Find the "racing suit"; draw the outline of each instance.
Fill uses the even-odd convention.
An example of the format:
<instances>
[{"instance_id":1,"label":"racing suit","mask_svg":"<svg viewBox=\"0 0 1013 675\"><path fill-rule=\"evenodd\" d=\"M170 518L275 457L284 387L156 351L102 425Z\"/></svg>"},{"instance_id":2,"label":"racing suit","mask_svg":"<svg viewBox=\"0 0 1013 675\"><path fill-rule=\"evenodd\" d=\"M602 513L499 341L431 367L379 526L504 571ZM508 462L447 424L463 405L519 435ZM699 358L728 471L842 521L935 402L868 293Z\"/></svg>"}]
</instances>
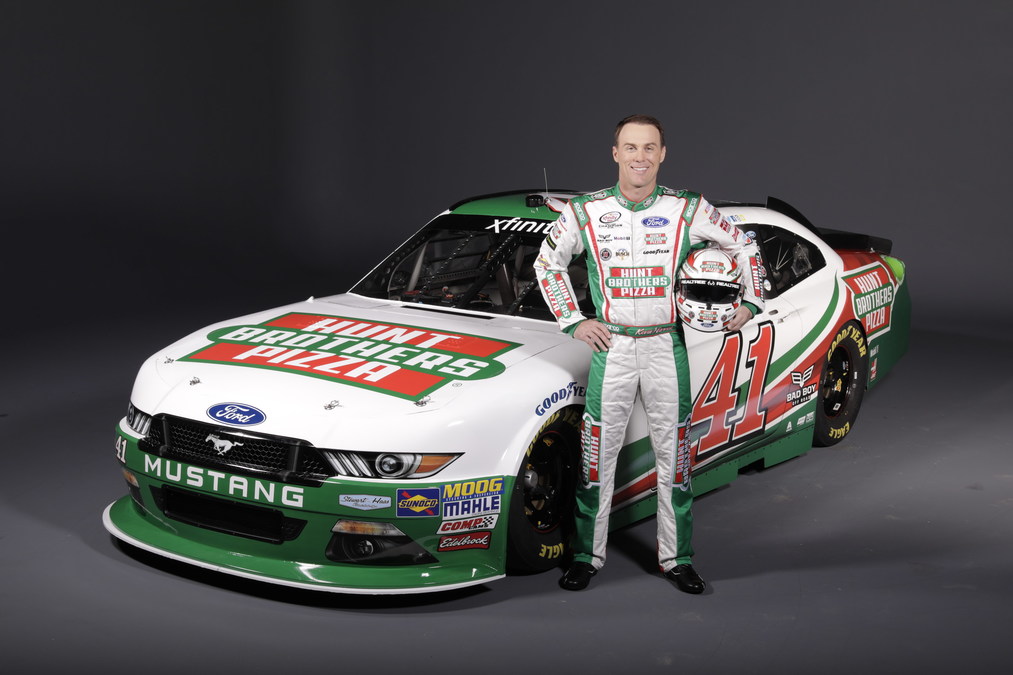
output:
<instances>
[{"instance_id":1,"label":"racing suit","mask_svg":"<svg viewBox=\"0 0 1013 675\"><path fill-rule=\"evenodd\" d=\"M626 199L616 187L573 198L564 208L544 242L534 266L539 285L561 328L571 334L583 319L567 266L579 254L587 255L588 287L598 318L611 332L611 349L592 354L581 434L582 460L577 492L574 561L591 563L598 570L604 563L616 464L638 389L646 412L658 486L657 526L659 563L663 572L690 561L692 532L689 429L692 400L687 353L676 308L676 274L692 247L711 240L735 258L745 273L744 301L755 313L762 308L756 246L697 193L660 187L638 204Z\"/></svg>"}]
</instances>

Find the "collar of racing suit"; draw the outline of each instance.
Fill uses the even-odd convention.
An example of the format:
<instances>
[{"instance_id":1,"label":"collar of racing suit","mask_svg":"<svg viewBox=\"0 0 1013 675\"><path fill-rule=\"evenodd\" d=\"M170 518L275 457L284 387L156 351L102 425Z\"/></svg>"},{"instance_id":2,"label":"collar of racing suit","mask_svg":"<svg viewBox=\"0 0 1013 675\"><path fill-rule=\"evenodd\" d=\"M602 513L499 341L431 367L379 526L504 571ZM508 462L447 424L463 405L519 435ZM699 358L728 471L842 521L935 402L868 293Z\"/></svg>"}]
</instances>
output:
<instances>
[{"instance_id":1,"label":"collar of racing suit","mask_svg":"<svg viewBox=\"0 0 1013 675\"><path fill-rule=\"evenodd\" d=\"M667 190L663 187L657 184L651 194L643 200L639 202L634 202L623 196L618 183L608 191L624 208L634 212L645 210L655 203L658 197Z\"/></svg>"}]
</instances>

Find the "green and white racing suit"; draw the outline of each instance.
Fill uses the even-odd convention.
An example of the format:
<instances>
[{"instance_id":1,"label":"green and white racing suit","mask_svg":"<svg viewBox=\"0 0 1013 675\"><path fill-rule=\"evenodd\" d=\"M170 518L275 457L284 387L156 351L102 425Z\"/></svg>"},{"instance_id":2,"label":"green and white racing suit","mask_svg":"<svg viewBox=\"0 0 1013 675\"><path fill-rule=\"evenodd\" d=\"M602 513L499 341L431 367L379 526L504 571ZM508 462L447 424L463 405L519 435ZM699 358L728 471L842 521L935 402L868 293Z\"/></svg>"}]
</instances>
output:
<instances>
[{"instance_id":1,"label":"green and white racing suit","mask_svg":"<svg viewBox=\"0 0 1013 675\"><path fill-rule=\"evenodd\" d=\"M710 240L734 257L744 271L744 301L762 310L756 246L698 193L660 187L638 204L626 199L617 187L573 198L566 205L542 245L534 267L541 289L561 328L571 333L583 319L567 266L579 254L587 256L588 287L598 318L612 333L610 349L592 355L582 430L582 476L578 484L574 559L600 568L604 563L616 464L638 389L646 412L658 486L658 534L659 562L663 572L690 561L692 532L689 427L692 404L688 359L676 307L676 274L692 247Z\"/></svg>"}]
</instances>

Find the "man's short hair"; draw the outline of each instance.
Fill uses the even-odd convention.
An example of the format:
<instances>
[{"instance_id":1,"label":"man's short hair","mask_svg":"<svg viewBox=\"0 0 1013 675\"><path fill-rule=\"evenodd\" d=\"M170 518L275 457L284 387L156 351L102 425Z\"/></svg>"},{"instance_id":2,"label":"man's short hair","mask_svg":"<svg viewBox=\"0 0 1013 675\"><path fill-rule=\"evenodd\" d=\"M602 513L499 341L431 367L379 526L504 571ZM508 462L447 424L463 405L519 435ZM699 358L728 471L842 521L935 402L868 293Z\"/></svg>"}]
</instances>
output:
<instances>
[{"instance_id":1,"label":"man's short hair","mask_svg":"<svg viewBox=\"0 0 1013 675\"><path fill-rule=\"evenodd\" d=\"M614 146L618 146L618 137L621 130L626 124L638 124L651 125L657 128L660 134L661 146L665 148L665 132L659 120L649 115L635 114L626 117L619 121L615 128L614 137Z\"/></svg>"}]
</instances>

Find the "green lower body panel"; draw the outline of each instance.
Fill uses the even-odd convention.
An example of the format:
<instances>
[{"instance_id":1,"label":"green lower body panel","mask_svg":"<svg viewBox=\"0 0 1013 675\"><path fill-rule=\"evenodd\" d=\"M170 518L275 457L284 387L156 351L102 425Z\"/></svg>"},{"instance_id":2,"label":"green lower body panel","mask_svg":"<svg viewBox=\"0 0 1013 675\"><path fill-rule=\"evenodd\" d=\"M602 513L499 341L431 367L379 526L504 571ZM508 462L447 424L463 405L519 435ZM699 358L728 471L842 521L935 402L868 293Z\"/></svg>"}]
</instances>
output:
<instances>
[{"instance_id":1,"label":"green lower body panel","mask_svg":"<svg viewBox=\"0 0 1013 675\"><path fill-rule=\"evenodd\" d=\"M718 463L708 465L692 476L694 493L698 497L705 493L724 486L732 482L743 468L761 462L765 468L804 454L811 448L813 435L811 426L794 431L775 441L752 450L747 450ZM610 518L610 529L618 529L652 516L657 512L657 495L653 495L612 514Z\"/></svg>"},{"instance_id":2,"label":"green lower body panel","mask_svg":"<svg viewBox=\"0 0 1013 675\"><path fill-rule=\"evenodd\" d=\"M236 576L293 587L353 594L419 593L453 589L491 581L505 576L503 571L487 565L452 565L385 567L381 570L362 565L314 564L278 557L258 556L230 550L225 547L181 537L179 532L163 527L159 521L143 513L128 495L108 506L103 515L104 525L109 532L120 540L147 551L175 560ZM180 525L180 530L190 526Z\"/></svg>"}]
</instances>

